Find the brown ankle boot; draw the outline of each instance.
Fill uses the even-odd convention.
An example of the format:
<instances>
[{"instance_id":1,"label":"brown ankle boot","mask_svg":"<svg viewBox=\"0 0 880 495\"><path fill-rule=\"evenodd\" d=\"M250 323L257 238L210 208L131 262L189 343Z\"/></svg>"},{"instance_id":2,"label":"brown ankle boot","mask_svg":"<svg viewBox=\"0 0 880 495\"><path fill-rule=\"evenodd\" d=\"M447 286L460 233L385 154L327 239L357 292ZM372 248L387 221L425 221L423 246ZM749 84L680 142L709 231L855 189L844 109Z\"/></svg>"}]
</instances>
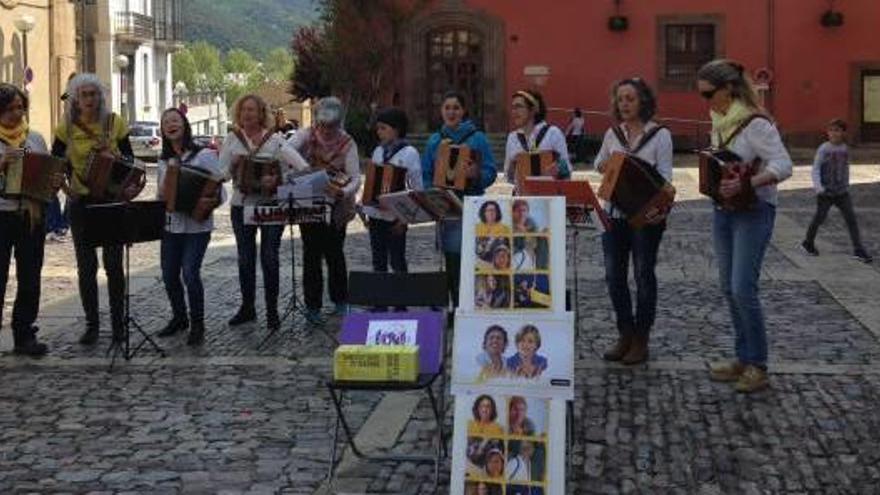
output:
<instances>
[{"instance_id":1,"label":"brown ankle boot","mask_svg":"<svg viewBox=\"0 0 880 495\"><path fill-rule=\"evenodd\" d=\"M632 335L628 334L626 335L620 335L615 346L610 349L603 354L603 359L610 361L619 361L628 353L633 341Z\"/></svg>"},{"instance_id":2,"label":"brown ankle boot","mask_svg":"<svg viewBox=\"0 0 880 495\"><path fill-rule=\"evenodd\" d=\"M621 360L622 363L628 365L632 365L641 363L647 360L648 356L648 335L635 335L632 340L632 344L628 351Z\"/></svg>"}]
</instances>

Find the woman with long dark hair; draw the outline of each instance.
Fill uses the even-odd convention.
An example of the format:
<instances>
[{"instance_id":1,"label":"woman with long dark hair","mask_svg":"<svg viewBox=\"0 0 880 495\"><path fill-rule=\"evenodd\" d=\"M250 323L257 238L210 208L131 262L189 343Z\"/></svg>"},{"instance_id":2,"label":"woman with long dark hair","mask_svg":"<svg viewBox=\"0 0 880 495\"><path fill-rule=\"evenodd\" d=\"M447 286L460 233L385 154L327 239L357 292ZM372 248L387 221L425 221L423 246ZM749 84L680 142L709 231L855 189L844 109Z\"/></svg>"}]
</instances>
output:
<instances>
[{"instance_id":1,"label":"woman with long dark hair","mask_svg":"<svg viewBox=\"0 0 880 495\"><path fill-rule=\"evenodd\" d=\"M213 214L201 222L184 213L172 212L167 214L165 231L160 246L160 255L163 280L172 309L172 318L158 336L162 337L171 336L190 327L187 345L200 345L204 339L204 290L200 274L202 262L208 246L214 226ZM169 166L190 167L219 178L222 174L216 152L201 148L194 143L190 124L184 114L174 107L163 112L161 119L162 149L158 165L158 198L167 200L163 186ZM203 198L206 209L213 209L220 204L221 198L219 192L216 198ZM189 316L184 295L184 284L189 302Z\"/></svg>"},{"instance_id":2,"label":"woman with long dark hair","mask_svg":"<svg viewBox=\"0 0 880 495\"><path fill-rule=\"evenodd\" d=\"M765 321L758 293L763 258L772 235L778 198L776 184L792 176L792 161L775 126L759 103L753 87L742 65L732 60L715 60L704 65L697 73L697 86L699 93L709 104L712 123L712 143L714 147L724 148L736 154L743 163L758 164L754 175L740 175L723 179L720 184L720 194L725 198L734 198L750 189L758 199L751 208L734 210L716 204L713 221L713 235L722 291L728 303L735 332L735 360L712 366L710 376L714 381L734 382L736 391L748 393L766 388L769 384L767 373L767 345Z\"/></svg>"},{"instance_id":3,"label":"woman with long dark hair","mask_svg":"<svg viewBox=\"0 0 880 495\"><path fill-rule=\"evenodd\" d=\"M426 144L422 159L423 183L426 189L432 187L438 148L443 140L447 140L453 145L466 145L479 155L479 160L470 164L469 185L462 195L481 196L497 177L497 171L489 142L484 133L480 131L469 117L467 103L461 93L451 91L444 94L440 109L443 124L439 131L431 135ZM443 220L439 225L440 247L444 254L448 289L454 306L458 307L458 298L461 257L462 227L461 220Z\"/></svg>"},{"instance_id":4,"label":"woman with long dark hair","mask_svg":"<svg viewBox=\"0 0 880 495\"><path fill-rule=\"evenodd\" d=\"M615 204L606 204L606 209L614 226L602 235L606 279L609 295L616 314L618 342L602 356L607 360L633 364L644 362L648 357L648 340L655 319L657 302L657 284L655 269L659 247L666 224L665 219L667 212L657 210L649 212L648 224L635 229ZM673 145L670 131L653 120L656 110L656 99L652 90L641 78L628 78L614 84L611 95L611 112L618 124L608 129L595 162L597 170L604 173L605 163L615 151L631 154L652 165L667 181L671 182L673 166ZM635 314L628 279L630 257L632 261L636 285Z\"/></svg>"}]
</instances>

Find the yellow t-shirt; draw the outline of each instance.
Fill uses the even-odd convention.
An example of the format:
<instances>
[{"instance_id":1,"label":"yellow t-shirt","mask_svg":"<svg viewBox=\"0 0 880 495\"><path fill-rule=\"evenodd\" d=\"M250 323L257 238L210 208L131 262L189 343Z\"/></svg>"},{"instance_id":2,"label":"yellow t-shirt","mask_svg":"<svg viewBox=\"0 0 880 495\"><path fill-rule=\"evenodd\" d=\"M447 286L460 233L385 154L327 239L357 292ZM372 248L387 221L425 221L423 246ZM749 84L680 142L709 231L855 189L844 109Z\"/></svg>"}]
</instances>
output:
<instances>
[{"instance_id":1,"label":"yellow t-shirt","mask_svg":"<svg viewBox=\"0 0 880 495\"><path fill-rule=\"evenodd\" d=\"M493 422L486 424L482 424L474 420L470 420L468 426L468 436L491 436L495 437L503 435L503 429L497 423Z\"/></svg>"},{"instance_id":2,"label":"yellow t-shirt","mask_svg":"<svg viewBox=\"0 0 880 495\"><path fill-rule=\"evenodd\" d=\"M494 237L507 235L511 235L511 228L507 225L501 223L489 224L481 222L476 225L476 235L483 237Z\"/></svg>"},{"instance_id":3,"label":"yellow t-shirt","mask_svg":"<svg viewBox=\"0 0 880 495\"><path fill-rule=\"evenodd\" d=\"M77 126L72 124L72 133L65 121L60 124L55 132L55 137L67 145L67 157L70 161L73 172L71 188L79 195L86 195L90 192L84 184L87 171L87 162L89 155L98 142ZM118 152L118 141L125 137L129 132L128 125L125 119L115 114L111 114L112 122L112 127L109 131L108 136L110 151ZM103 123L97 122L86 126L100 139L104 131Z\"/></svg>"}]
</instances>

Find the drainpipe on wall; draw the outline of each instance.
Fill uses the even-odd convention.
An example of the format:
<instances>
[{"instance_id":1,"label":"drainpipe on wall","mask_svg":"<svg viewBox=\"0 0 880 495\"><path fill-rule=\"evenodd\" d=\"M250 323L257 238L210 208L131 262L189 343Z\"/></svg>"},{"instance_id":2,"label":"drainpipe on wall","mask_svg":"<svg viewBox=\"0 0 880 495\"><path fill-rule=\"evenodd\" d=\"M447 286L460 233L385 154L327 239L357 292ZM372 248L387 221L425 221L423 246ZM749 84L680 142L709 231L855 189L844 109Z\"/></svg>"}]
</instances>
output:
<instances>
[{"instance_id":1,"label":"drainpipe on wall","mask_svg":"<svg viewBox=\"0 0 880 495\"><path fill-rule=\"evenodd\" d=\"M775 0L767 0L767 45L766 49L767 53L767 66L772 73L776 74L775 61ZM765 104L767 111L773 114L774 102L774 89L777 83L774 81L767 90Z\"/></svg>"}]
</instances>

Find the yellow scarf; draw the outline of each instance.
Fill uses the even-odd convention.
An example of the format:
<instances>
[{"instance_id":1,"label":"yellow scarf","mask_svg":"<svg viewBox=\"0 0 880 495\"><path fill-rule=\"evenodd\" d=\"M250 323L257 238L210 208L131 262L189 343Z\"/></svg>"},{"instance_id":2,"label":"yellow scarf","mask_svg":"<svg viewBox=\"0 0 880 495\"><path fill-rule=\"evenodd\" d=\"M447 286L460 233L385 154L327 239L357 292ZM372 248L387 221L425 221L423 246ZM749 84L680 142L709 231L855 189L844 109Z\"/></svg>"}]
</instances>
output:
<instances>
[{"instance_id":1,"label":"yellow scarf","mask_svg":"<svg viewBox=\"0 0 880 495\"><path fill-rule=\"evenodd\" d=\"M8 128L0 124L0 137L13 148L16 149L22 148L23 143L25 142L29 132L29 128L26 120L22 119L21 123L16 127L12 128Z\"/></svg>"},{"instance_id":2,"label":"yellow scarf","mask_svg":"<svg viewBox=\"0 0 880 495\"><path fill-rule=\"evenodd\" d=\"M756 112L752 109L748 107L739 100L734 99L730 106L725 114L710 110L712 125L712 138L714 146L719 146L730 137L730 136L744 120Z\"/></svg>"}]
</instances>

